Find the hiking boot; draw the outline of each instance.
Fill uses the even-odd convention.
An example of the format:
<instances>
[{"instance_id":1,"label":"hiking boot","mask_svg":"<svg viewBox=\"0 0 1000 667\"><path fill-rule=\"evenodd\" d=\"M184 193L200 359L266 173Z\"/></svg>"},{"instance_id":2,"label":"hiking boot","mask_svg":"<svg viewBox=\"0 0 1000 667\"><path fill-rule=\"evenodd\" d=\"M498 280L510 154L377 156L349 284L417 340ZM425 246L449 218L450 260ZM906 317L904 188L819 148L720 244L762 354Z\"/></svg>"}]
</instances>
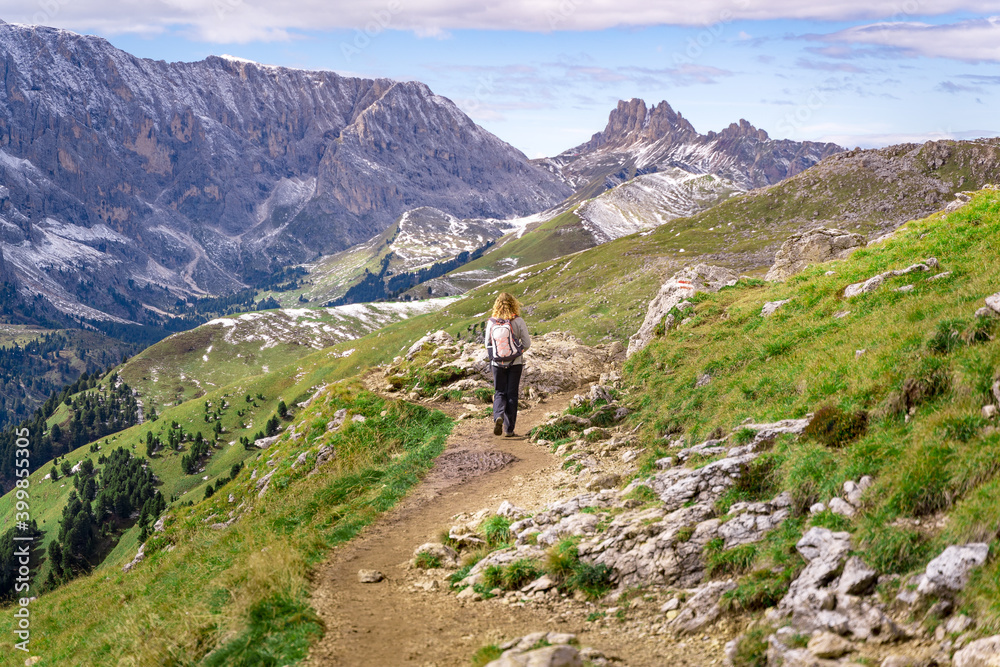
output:
<instances>
[{"instance_id":1,"label":"hiking boot","mask_svg":"<svg viewBox=\"0 0 1000 667\"><path fill-rule=\"evenodd\" d=\"M495 436L500 436L503 430L503 421L502 417L496 417L494 423L494 428L493 432Z\"/></svg>"},{"instance_id":2,"label":"hiking boot","mask_svg":"<svg viewBox=\"0 0 1000 667\"><path fill-rule=\"evenodd\" d=\"M505 432L504 435L504 437L516 437L516 434L513 432Z\"/></svg>"}]
</instances>

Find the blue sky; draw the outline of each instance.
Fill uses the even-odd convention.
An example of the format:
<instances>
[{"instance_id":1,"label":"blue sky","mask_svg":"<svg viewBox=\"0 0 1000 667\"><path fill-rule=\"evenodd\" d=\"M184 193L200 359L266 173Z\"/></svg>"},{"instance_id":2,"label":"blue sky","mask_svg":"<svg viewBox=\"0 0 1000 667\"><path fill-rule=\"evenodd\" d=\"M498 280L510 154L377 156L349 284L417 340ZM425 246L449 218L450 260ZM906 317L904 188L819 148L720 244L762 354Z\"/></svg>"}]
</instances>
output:
<instances>
[{"instance_id":1,"label":"blue sky","mask_svg":"<svg viewBox=\"0 0 1000 667\"><path fill-rule=\"evenodd\" d=\"M254 7L255 0L186 0L103 3L99 0L40 0L28 3L0 0L0 15L7 21L48 24L106 37L115 45L139 56L169 60L197 60L211 54L229 54L270 64L335 71L352 75L420 80L455 102L482 125L532 157L556 154L584 141L603 127L617 100L640 96L651 103L666 100L701 132L720 129L743 117L778 138L834 141L849 147L1000 134L996 111L1000 97L1000 17L1000 2L964 2L960 0L841 1L810 7L790 0L760 4L753 0L652 4L645 1L499 0L488 7L463 0L362 0L346 5L302 2Z\"/></svg>"}]
</instances>

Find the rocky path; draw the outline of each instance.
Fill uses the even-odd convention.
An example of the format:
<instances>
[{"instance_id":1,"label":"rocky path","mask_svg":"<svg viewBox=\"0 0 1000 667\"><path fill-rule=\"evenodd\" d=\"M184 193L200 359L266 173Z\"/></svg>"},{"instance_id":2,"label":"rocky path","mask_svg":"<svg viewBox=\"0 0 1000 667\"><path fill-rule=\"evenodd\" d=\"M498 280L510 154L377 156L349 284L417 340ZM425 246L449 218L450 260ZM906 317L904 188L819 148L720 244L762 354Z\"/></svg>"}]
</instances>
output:
<instances>
[{"instance_id":1,"label":"rocky path","mask_svg":"<svg viewBox=\"0 0 1000 667\"><path fill-rule=\"evenodd\" d=\"M503 500L534 507L553 495L551 478L559 472L561 460L524 438L494 438L489 419L458 421L441 457L429 475L403 502L351 542L337 549L317 572L313 603L327 627L326 636L311 650L309 665L414 665L429 666L466 665L477 648L541 630L577 633L582 643L592 645L632 666L662 664L660 648L665 638L651 638L648 643L625 642L603 632L594 633L579 615L564 619L538 606L510 607L490 603L459 600L440 583L428 591L414 589L414 574L407 568L416 546L437 539L439 532L452 524L455 515L497 505ZM561 394L521 413L517 429L523 434L542 420L545 413L564 409L570 397ZM358 570L379 570L386 580L373 584L358 583Z\"/></svg>"}]
</instances>

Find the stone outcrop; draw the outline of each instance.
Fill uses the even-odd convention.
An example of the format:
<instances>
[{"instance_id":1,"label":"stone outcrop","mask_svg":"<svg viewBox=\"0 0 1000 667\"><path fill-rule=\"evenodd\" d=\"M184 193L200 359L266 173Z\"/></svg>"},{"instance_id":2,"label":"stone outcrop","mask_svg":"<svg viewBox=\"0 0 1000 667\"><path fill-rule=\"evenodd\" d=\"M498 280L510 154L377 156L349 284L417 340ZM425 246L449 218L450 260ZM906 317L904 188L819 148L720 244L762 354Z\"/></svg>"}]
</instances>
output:
<instances>
[{"instance_id":1,"label":"stone outcrop","mask_svg":"<svg viewBox=\"0 0 1000 667\"><path fill-rule=\"evenodd\" d=\"M673 317L669 312L700 291L714 292L727 285L734 285L739 277L736 272L726 268L701 264L692 267L688 267L676 273L662 285L657 295L649 304L645 318L638 331L630 338L626 356L630 356L645 347L652 338L657 327L662 323L668 328L673 325Z\"/></svg>"},{"instance_id":2,"label":"stone outcrop","mask_svg":"<svg viewBox=\"0 0 1000 667\"><path fill-rule=\"evenodd\" d=\"M846 258L856 249L865 245L864 237L858 234L830 228L818 228L788 237L775 256L774 263L766 275L764 280L781 282L810 265Z\"/></svg>"},{"instance_id":3,"label":"stone outcrop","mask_svg":"<svg viewBox=\"0 0 1000 667\"><path fill-rule=\"evenodd\" d=\"M580 388L597 381L614 364L621 361L623 349L620 343L590 347L574 336L560 332L550 332L533 338L531 347L524 353L524 367L521 383L523 395L530 396L534 392L559 392ZM456 344L446 332L440 331L424 337L415 343L407 353L411 360L418 351L428 347L434 347L433 358L427 365L452 369L462 377L453 388L461 387L467 390L471 388L465 380L476 379L478 386L491 387L493 379L485 347L479 342ZM391 366L387 372L388 376L395 372Z\"/></svg>"},{"instance_id":4,"label":"stone outcrop","mask_svg":"<svg viewBox=\"0 0 1000 667\"><path fill-rule=\"evenodd\" d=\"M774 619L789 619L793 627L800 632L823 631L875 642L885 642L900 638L902 632L880 605L871 599L860 596L859 591L867 591L872 584L872 570L859 559L847 559L851 547L850 534L845 532L836 533L822 527L813 527L796 543L796 549L808 563L777 607L769 613Z\"/></svg>"},{"instance_id":5,"label":"stone outcrop","mask_svg":"<svg viewBox=\"0 0 1000 667\"><path fill-rule=\"evenodd\" d=\"M953 659L953 667L1000 667L1000 635L994 636L974 641L964 648L956 652Z\"/></svg>"},{"instance_id":6,"label":"stone outcrop","mask_svg":"<svg viewBox=\"0 0 1000 667\"><path fill-rule=\"evenodd\" d=\"M500 658L488 663L486 667L581 667L585 664L600 667L610 664L601 652L589 647L579 647L575 634L552 632L537 632L502 643L499 647L503 652Z\"/></svg>"},{"instance_id":7,"label":"stone outcrop","mask_svg":"<svg viewBox=\"0 0 1000 667\"><path fill-rule=\"evenodd\" d=\"M917 590L922 595L950 595L962 590L967 583L971 572L985 563L989 555L989 545L984 543L972 543L964 545L953 545L948 547L928 564L925 572L920 579Z\"/></svg>"},{"instance_id":8,"label":"stone outcrop","mask_svg":"<svg viewBox=\"0 0 1000 667\"><path fill-rule=\"evenodd\" d=\"M932 257L922 262L911 265L904 269L886 271L860 283L855 283L848 286L844 291L844 297L849 298L874 291L881 287L888 278L909 274L915 272L928 272L939 267L938 259Z\"/></svg>"}]
</instances>

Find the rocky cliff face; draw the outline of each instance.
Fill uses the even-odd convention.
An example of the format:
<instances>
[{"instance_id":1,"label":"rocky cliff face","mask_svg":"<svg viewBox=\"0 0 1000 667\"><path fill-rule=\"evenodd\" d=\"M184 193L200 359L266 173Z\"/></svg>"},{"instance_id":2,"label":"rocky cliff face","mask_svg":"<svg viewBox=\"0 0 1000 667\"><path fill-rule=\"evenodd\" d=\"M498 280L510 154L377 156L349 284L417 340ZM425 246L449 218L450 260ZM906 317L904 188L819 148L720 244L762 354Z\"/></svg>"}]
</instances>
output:
<instances>
[{"instance_id":1,"label":"rocky cliff face","mask_svg":"<svg viewBox=\"0 0 1000 667\"><path fill-rule=\"evenodd\" d=\"M294 70L223 57L192 63L167 63L136 58L99 39L54 29L0 24L0 216L0 235L6 263L23 285L50 297L61 309L135 319L118 301L164 306L181 293L217 292L253 282L283 265L338 251L377 235L406 210L425 204L456 216L502 218L539 211L563 199L571 190L553 175L529 163L523 154L471 122L454 104L419 83L345 77L332 72ZM79 283L92 283L96 297L80 295Z\"/></svg>"},{"instance_id":2,"label":"rocky cliff face","mask_svg":"<svg viewBox=\"0 0 1000 667\"><path fill-rule=\"evenodd\" d=\"M722 130L702 135L665 101L648 108L644 100L634 98L620 103L611 113L606 128L596 134L587 142L543 162L544 166L561 175L582 193L591 196L634 177L674 167L695 174L713 174L732 181L744 189L766 186L803 171L824 158L843 149L835 144L771 139L766 132L743 120Z\"/></svg>"}]
</instances>

